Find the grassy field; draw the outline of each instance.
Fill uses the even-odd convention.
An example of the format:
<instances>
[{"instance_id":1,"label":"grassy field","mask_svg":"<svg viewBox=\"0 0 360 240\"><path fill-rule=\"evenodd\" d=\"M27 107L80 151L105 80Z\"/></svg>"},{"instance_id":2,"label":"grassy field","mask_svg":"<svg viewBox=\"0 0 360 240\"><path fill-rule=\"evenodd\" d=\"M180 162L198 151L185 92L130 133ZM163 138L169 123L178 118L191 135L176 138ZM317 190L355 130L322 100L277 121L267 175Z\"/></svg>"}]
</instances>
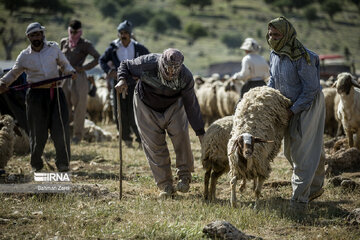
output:
<instances>
[{"instance_id":1,"label":"grassy field","mask_svg":"<svg viewBox=\"0 0 360 240\"><path fill-rule=\"evenodd\" d=\"M205 7L202 12L195 6L192 12L187 8L178 4L173 0L133 0L135 6L145 9L170 11L178 16L181 20L182 30L171 30L163 34L157 34L148 26L134 27L134 33L138 41L143 44L152 52L160 52L169 47L175 47L182 50L185 56L185 63L194 74L206 75L209 64L230 61L240 61L245 53L238 48L229 50L221 41L222 35L240 34L241 38L252 37L259 41L263 48L261 53L267 60L269 56L269 49L265 40L267 28L267 22L276 17L284 15L277 10L265 4L263 0L234 0L229 4L225 1L213 1L213 6ZM298 33L298 38L305 46L319 54L344 54L344 48L348 48L351 54L351 58L355 63L356 67L360 70L360 15L354 6L347 2L343 6L343 12L336 14L333 21L319 10L318 15L319 19L309 24L298 10L284 14L292 22ZM103 18L93 1L75 0L69 0L75 13L68 17L80 19L83 23L84 36L94 42L97 50L102 54L113 39L117 38L116 26L120 23L120 19ZM208 36L200 39L191 45L184 29L188 23L199 23L207 29ZM58 41L66 35L66 23L60 24L46 21L41 23L47 27L46 35L48 40ZM14 60L19 52L29 44L24 39L23 43L17 45L13 52ZM23 24L16 28L23 35L27 24ZM0 59L4 59L4 52L0 50ZM316 9L320 9L320 5L315 5ZM4 11L0 7L0 14Z\"/></svg>"},{"instance_id":2,"label":"grassy field","mask_svg":"<svg viewBox=\"0 0 360 240\"><path fill-rule=\"evenodd\" d=\"M216 220L226 220L245 233L267 239L360 239L360 227L347 224L346 217L350 211L360 206L360 191L350 192L326 184L324 195L310 205L309 213L305 216L294 215L288 207L291 190L290 182L291 170L288 161L280 155L275 159L271 176L265 183L260 202L255 210L254 205L254 196L249 183L243 195L238 193L238 208L234 209L229 204L230 189L227 175L222 176L218 184L217 201L212 203L205 202L202 197L204 174L200 160L200 145L192 130L190 130L192 147L195 160L195 170L190 192L186 194L178 194L174 199L162 200L158 199L158 191L142 150L138 149L123 147L124 172L123 183L123 199L119 201L119 160L118 141L103 143L90 143L82 142L78 145L72 145L72 160L71 165L73 193L65 194L0 194L0 239L206 239L201 230L209 223ZM13 157L7 168L9 174L22 172L29 176L29 156ZM52 143L47 143L44 155L53 166L55 153ZM115 125L104 126L104 128L115 133ZM174 164L174 150L170 147L173 166ZM360 179L355 174L355 181Z\"/></svg>"}]
</instances>

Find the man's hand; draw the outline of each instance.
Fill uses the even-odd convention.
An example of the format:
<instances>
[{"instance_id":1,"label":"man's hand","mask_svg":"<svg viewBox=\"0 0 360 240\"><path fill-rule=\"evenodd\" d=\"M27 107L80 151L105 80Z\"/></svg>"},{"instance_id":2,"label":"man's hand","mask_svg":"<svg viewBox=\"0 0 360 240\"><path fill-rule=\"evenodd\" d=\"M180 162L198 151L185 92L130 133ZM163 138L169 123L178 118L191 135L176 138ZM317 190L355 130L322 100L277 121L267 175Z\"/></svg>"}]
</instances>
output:
<instances>
[{"instance_id":1,"label":"man's hand","mask_svg":"<svg viewBox=\"0 0 360 240\"><path fill-rule=\"evenodd\" d=\"M76 72L75 71L71 73L71 76L72 80L75 80L77 76Z\"/></svg>"},{"instance_id":2,"label":"man's hand","mask_svg":"<svg viewBox=\"0 0 360 240\"><path fill-rule=\"evenodd\" d=\"M76 66L73 68L77 71L75 72L81 72L85 71L83 67L81 66Z\"/></svg>"},{"instance_id":3,"label":"man's hand","mask_svg":"<svg viewBox=\"0 0 360 240\"><path fill-rule=\"evenodd\" d=\"M115 85L115 89L124 96L125 93L127 96L128 92L128 86L125 79L120 79L120 81Z\"/></svg>"},{"instance_id":4,"label":"man's hand","mask_svg":"<svg viewBox=\"0 0 360 240\"><path fill-rule=\"evenodd\" d=\"M198 136L200 144L202 144L204 135L200 135Z\"/></svg>"},{"instance_id":5,"label":"man's hand","mask_svg":"<svg viewBox=\"0 0 360 240\"><path fill-rule=\"evenodd\" d=\"M116 79L117 77L117 73L116 69L112 69L107 73L106 78L109 79Z\"/></svg>"},{"instance_id":6,"label":"man's hand","mask_svg":"<svg viewBox=\"0 0 360 240\"><path fill-rule=\"evenodd\" d=\"M0 80L0 94L4 93L4 92L8 91L8 87L7 86L5 82L4 84L4 82Z\"/></svg>"}]
</instances>

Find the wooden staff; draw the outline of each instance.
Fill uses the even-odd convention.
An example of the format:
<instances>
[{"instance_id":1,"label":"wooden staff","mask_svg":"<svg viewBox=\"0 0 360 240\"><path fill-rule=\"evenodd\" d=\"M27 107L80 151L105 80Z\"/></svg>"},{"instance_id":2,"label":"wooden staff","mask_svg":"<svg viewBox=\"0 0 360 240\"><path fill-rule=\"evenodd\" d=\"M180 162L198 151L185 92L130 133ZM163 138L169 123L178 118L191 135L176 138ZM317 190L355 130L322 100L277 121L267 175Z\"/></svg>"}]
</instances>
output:
<instances>
[{"instance_id":1,"label":"wooden staff","mask_svg":"<svg viewBox=\"0 0 360 240\"><path fill-rule=\"evenodd\" d=\"M120 98L120 94L117 90L117 112L119 131L119 152L120 164L120 168L119 191L119 198L121 201L122 197L122 167L123 163L122 154L122 126L121 113ZM124 92L122 95L123 100L125 97Z\"/></svg>"}]
</instances>

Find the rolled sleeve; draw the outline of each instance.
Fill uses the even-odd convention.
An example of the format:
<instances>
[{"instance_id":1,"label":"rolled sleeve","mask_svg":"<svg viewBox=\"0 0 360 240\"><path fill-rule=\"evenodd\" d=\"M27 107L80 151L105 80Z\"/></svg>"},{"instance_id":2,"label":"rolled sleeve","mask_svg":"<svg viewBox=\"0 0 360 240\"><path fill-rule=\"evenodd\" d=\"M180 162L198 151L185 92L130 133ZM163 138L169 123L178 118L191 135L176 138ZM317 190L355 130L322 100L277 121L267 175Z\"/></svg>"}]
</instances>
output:
<instances>
[{"instance_id":1,"label":"rolled sleeve","mask_svg":"<svg viewBox=\"0 0 360 240\"><path fill-rule=\"evenodd\" d=\"M4 76L0 81L4 82L8 86L16 80L25 70L23 66L21 65L22 59L22 54L20 54L17 58L14 65L11 70L4 75Z\"/></svg>"}]
</instances>

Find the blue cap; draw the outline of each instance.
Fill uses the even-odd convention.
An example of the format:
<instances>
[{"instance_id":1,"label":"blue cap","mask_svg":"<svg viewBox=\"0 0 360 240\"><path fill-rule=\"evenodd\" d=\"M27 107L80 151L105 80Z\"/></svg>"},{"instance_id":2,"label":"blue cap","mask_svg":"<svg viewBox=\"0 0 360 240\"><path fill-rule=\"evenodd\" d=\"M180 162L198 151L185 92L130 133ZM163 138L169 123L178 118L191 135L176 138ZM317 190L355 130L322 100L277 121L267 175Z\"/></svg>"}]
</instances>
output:
<instances>
[{"instance_id":1,"label":"blue cap","mask_svg":"<svg viewBox=\"0 0 360 240\"><path fill-rule=\"evenodd\" d=\"M122 22L118 25L117 30L119 31L117 32L124 31L125 31L129 33L130 35L132 31L132 23L130 21L126 20Z\"/></svg>"},{"instance_id":2,"label":"blue cap","mask_svg":"<svg viewBox=\"0 0 360 240\"><path fill-rule=\"evenodd\" d=\"M28 35L34 32L40 31L44 32L45 31L45 27L43 27L40 23L36 22L32 22L34 23L29 24L27 28L25 33L27 34L25 35Z\"/></svg>"}]
</instances>

